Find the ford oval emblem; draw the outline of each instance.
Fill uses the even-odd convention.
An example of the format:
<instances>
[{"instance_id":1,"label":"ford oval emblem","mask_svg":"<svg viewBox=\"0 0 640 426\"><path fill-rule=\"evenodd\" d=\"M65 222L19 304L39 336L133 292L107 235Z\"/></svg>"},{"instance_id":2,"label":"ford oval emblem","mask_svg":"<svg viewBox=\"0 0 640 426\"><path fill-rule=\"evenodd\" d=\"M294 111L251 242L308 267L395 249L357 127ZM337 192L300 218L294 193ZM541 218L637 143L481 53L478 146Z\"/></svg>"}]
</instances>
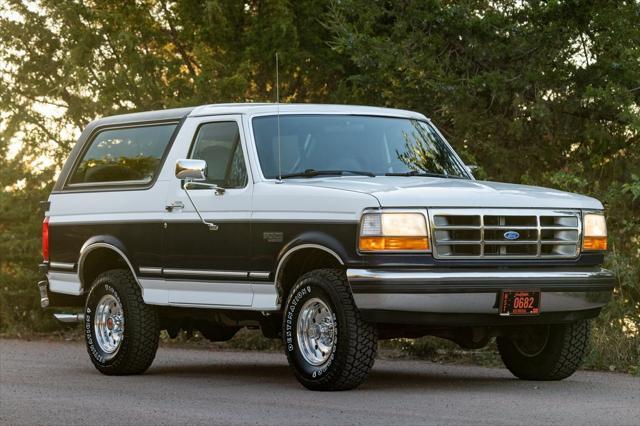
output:
<instances>
[{"instance_id":1,"label":"ford oval emblem","mask_svg":"<svg viewBox=\"0 0 640 426\"><path fill-rule=\"evenodd\" d=\"M508 231L503 234L503 235L505 239L510 240L517 240L520 236L520 234L518 232L514 231Z\"/></svg>"}]
</instances>

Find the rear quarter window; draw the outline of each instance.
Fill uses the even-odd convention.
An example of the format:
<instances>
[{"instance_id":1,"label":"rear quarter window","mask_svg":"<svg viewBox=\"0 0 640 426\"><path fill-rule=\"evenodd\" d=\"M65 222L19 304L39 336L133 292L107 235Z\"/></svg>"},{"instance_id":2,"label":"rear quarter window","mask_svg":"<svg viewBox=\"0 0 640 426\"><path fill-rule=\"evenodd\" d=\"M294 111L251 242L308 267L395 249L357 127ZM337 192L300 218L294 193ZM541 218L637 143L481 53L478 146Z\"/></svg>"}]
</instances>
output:
<instances>
[{"instance_id":1,"label":"rear quarter window","mask_svg":"<svg viewBox=\"0 0 640 426\"><path fill-rule=\"evenodd\" d=\"M105 129L96 134L74 169L68 182L68 186L117 185L146 185L152 182L160 167L163 158L177 123L150 125L123 128Z\"/></svg>"}]
</instances>

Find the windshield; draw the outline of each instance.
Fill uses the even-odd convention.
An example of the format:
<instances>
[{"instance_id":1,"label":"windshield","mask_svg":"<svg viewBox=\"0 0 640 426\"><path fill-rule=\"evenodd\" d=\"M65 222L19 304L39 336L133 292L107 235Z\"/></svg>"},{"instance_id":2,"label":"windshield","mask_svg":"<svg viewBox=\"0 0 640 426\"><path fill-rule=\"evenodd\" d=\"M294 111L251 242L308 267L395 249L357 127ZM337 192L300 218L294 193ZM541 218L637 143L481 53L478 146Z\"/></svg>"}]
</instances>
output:
<instances>
[{"instance_id":1,"label":"windshield","mask_svg":"<svg viewBox=\"0 0 640 426\"><path fill-rule=\"evenodd\" d=\"M280 134L280 151L277 144L278 122L277 115L253 118L253 128L260 164L266 178L277 178L279 156L281 163L281 174L291 176L301 175L308 177L322 175L314 172L328 171L380 175L424 175L468 178L468 175L445 143L428 123L414 119L373 116L338 115L282 115L279 120Z\"/></svg>"}]
</instances>

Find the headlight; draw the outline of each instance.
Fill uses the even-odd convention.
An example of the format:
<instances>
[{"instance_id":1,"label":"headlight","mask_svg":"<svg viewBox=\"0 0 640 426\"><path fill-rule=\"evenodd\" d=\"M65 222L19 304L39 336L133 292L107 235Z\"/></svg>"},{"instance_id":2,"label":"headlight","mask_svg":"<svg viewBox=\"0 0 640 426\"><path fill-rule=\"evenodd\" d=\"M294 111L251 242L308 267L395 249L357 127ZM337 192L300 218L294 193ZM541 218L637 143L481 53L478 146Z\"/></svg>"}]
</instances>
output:
<instances>
[{"instance_id":1,"label":"headlight","mask_svg":"<svg viewBox=\"0 0 640 426\"><path fill-rule=\"evenodd\" d=\"M359 242L359 249L364 252L377 251L429 251L430 249L428 229L425 215L421 213L403 212L391 212L377 213L364 213L361 222Z\"/></svg>"},{"instance_id":2,"label":"headlight","mask_svg":"<svg viewBox=\"0 0 640 426\"><path fill-rule=\"evenodd\" d=\"M582 249L588 251L602 251L607 250L607 232L605 219L602 214L596 214L590 213L584 215L584 232Z\"/></svg>"}]
</instances>

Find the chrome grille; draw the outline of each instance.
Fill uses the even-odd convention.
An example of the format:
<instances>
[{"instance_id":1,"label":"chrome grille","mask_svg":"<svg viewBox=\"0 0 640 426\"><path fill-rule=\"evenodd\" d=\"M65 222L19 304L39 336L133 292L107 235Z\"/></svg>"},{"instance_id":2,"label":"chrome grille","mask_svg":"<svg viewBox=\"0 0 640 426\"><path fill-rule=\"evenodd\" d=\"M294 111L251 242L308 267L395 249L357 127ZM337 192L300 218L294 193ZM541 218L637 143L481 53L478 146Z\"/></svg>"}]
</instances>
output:
<instances>
[{"instance_id":1,"label":"chrome grille","mask_svg":"<svg viewBox=\"0 0 640 426\"><path fill-rule=\"evenodd\" d=\"M429 209L433 247L433 253L436 258L575 258L579 253L581 234L581 212L572 210L514 209L455 209Z\"/></svg>"}]
</instances>

